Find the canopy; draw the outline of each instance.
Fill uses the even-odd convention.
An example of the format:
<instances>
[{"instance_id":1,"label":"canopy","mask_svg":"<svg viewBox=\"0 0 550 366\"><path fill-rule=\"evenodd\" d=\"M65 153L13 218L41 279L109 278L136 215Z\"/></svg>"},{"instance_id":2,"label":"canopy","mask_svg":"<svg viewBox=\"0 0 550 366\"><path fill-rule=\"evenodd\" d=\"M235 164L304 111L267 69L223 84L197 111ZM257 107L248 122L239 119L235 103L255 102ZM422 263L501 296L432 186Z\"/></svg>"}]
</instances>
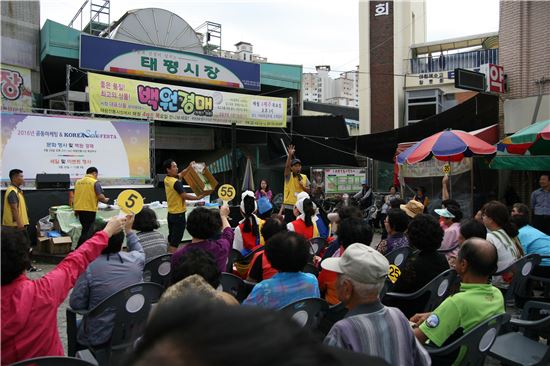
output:
<instances>
[{"instance_id":1,"label":"canopy","mask_svg":"<svg viewBox=\"0 0 550 366\"><path fill-rule=\"evenodd\" d=\"M534 123L503 139L499 145L499 150L504 152L504 148L508 153L524 155L528 152L531 155L550 155L550 120L547 120Z\"/></svg>"}]
</instances>

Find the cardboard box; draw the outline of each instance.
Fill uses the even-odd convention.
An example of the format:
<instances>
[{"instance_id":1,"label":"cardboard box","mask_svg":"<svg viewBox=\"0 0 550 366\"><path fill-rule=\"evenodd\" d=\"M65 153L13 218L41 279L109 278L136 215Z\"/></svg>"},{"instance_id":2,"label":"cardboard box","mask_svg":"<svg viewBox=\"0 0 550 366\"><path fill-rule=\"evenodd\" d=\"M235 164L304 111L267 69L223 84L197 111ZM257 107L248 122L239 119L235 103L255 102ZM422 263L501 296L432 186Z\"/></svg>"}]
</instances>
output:
<instances>
[{"instance_id":1,"label":"cardboard box","mask_svg":"<svg viewBox=\"0 0 550 366\"><path fill-rule=\"evenodd\" d=\"M206 184L204 181L194 169L189 169L187 173L183 177L184 179L191 188L195 194L195 195L210 194L214 191L218 183L217 181L209 171L207 167L205 167L202 174L206 179L210 185L210 189L205 189Z\"/></svg>"},{"instance_id":2,"label":"cardboard box","mask_svg":"<svg viewBox=\"0 0 550 366\"><path fill-rule=\"evenodd\" d=\"M37 236L37 252L44 253L48 253L49 248L49 244L50 238L49 238L45 236Z\"/></svg>"},{"instance_id":3,"label":"cardboard box","mask_svg":"<svg viewBox=\"0 0 550 366\"><path fill-rule=\"evenodd\" d=\"M54 238L49 238L46 252L52 254L66 254L70 252L72 244L72 239L68 236L64 236L60 237Z\"/></svg>"}]
</instances>

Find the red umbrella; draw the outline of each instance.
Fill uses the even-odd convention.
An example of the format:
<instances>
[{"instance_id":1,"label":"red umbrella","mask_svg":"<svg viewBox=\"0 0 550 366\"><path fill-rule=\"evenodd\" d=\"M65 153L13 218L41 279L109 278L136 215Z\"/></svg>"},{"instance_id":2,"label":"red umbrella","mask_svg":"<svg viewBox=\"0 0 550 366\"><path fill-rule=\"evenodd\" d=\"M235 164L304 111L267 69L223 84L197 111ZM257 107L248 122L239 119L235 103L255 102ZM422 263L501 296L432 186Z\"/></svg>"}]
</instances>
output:
<instances>
[{"instance_id":1,"label":"red umbrella","mask_svg":"<svg viewBox=\"0 0 550 366\"><path fill-rule=\"evenodd\" d=\"M435 134L420 141L407 149L397 156L397 162L400 164L414 164L418 162L429 160L433 156L437 159L445 161L452 161L456 162L460 161L465 157L470 157L476 155L492 155L496 153L496 147L466 132L458 130L446 130Z\"/></svg>"}]
</instances>

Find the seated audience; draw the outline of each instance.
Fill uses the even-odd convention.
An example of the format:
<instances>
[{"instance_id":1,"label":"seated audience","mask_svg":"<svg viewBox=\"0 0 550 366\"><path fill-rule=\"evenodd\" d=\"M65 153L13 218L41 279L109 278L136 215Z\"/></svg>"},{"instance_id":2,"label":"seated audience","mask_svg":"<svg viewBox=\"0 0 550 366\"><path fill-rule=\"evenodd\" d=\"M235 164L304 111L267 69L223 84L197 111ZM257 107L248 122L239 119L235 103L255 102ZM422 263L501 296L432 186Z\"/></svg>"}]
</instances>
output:
<instances>
[{"instance_id":1,"label":"seated audience","mask_svg":"<svg viewBox=\"0 0 550 366\"><path fill-rule=\"evenodd\" d=\"M437 251L440 247L443 236L443 231L436 220L431 216L427 214L419 214L410 222L407 231L410 246L419 251L409 255L404 264L401 273L391 291L401 293L412 293L423 287L435 278L439 274L449 269L449 265L445 256ZM402 310L408 318L418 312L422 311L427 300L427 296L422 296L416 299L404 301L395 299L384 299L384 303L389 306L395 306Z\"/></svg>"},{"instance_id":2,"label":"seated audience","mask_svg":"<svg viewBox=\"0 0 550 366\"><path fill-rule=\"evenodd\" d=\"M46 356L64 356L63 344L59 336L57 318L58 308L64 301L80 274L84 272L89 263L95 259L107 245L110 237L120 232L126 224L126 218L113 217L107 224L103 230L98 232L74 251L70 253L52 270L39 279L31 280L26 276L26 269L30 267L29 252L29 242L26 234L15 232L9 233L1 231L1 319L1 355L2 363L9 364L31 358Z\"/></svg>"},{"instance_id":3,"label":"seated audience","mask_svg":"<svg viewBox=\"0 0 550 366\"><path fill-rule=\"evenodd\" d=\"M443 199L441 205L443 206L440 208L444 209L448 207L449 206L455 206L459 208L460 210L460 205L456 200L452 199ZM443 230L446 230L448 226L448 225L445 224L444 219L444 218L440 216L439 223Z\"/></svg>"},{"instance_id":4,"label":"seated audience","mask_svg":"<svg viewBox=\"0 0 550 366\"><path fill-rule=\"evenodd\" d=\"M524 250L525 254L537 254L543 256L550 256L550 236L535 228L530 225L529 216L529 210L527 206L521 203L517 203L513 205L511 221L517 226L519 230L518 238ZM545 258L541 260L540 265L534 269L532 274L536 276L550 277L550 258Z\"/></svg>"},{"instance_id":5,"label":"seated audience","mask_svg":"<svg viewBox=\"0 0 550 366\"><path fill-rule=\"evenodd\" d=\"M361 243L365 245L370 246L372 240L373 234L368 224L364 220L355 218L347 218L340 222L338 226L338 239L341 247L333 254L332 258L337 258L342 256L348 246L354 243ZM320 291L324 296L325 300L330 304L338 304L340 301L337 295L336 282L337 273L328 270L322 269L319 274L318 279Z\"/></svg>"},{"instance_id":6,"label":"seated audience","mask_svg":"<svg viewBox=\"0 0 550 366\"><path fill-rule=\"evenodd\" d=\"M518 231L510 221L510 216L507 207L499 201L490 201L482 207L482 217L483 223L488 230L487 236L487 240L493 244L497 248L498 264L497 272L504 270L517 260L523 256L523 249L517 239ZM503 287L507 286L511 280L511 276L495 276L493 279L493 284Z\"/></svg>"},{"instance_id":7,"label":"seated audience","mask_svg":"<svg viewBox=\"0 0 550 366\"><path fill-rule=\"evenodd\" d=\"M391 199L389 205L390 203L390 209L400 209L401 204L402 205L404 205L407 203L401 198L393 198L395 199Z\"/></svg>"},{"instance_id":8,"label":"seated audience","mask_svg":"<svg viewBox=\"0 0 550 366\"><path fill-rule=\"evenodd\" d=\"M145 255L137 236L132 230L133 216L128 216L124 231L112 236L109 240L108 246L104 249L99 257L95 259L79 277L71 294L69 304L75 310L90 310L107 298L125 287L141 282L143 278L143 270L145 263ZM114 318L114 312L106 312L96 317L84 316L79 326L77 338L79 344L87 346L101 346L110 339L112 332L112 322ZM126 233L128 252L121 251Z\"/></svg>"},{"instance_id":9,"label":"seated audience","mask_svg":"<svg viewBox=\"0 0 550 366\"><path fill-rule=\"evenodd\" d=\"M430 357L421 345L417 342L407 319L398 309L384 306L380 301L379 295L385 283L385 279L389 269L389 262L381 253L363 244L356 243L349 246L340 258L329 258L322 262L323 269L338 273L337 278L337 289L338 297L346 306L349 310L345 318L335 323L324 340L325 344L364 353L373 356L380 357L392 365L430 365Z\"/></svg>"},{"instance_id":10,"label":"seated audience","mask_svg":"<svg viewBox=\"0 0 550 366\"><path fill-rule=\"evenodd\" d=\"M160 304L146 327L144 335L135 352L130 356L127 365L144 366L154 365L173 366L213 366L238 364L240 366L307 366L311 365L326 366L338 366L361 365L379 366L388 364L378 359L322 345L312 334L282 313L249 307L228 306L205 298L199 294L189 294L172 301Z\"/></svg>"},{"instance_id":11,"label":"seated audience","mask_svg":"<svg viewBox=\"0 0 550 366\"><path fill-rule=\"evenodd\" d=\"M216 291L220 286L220 277L221 273L213 256L204 250L199 248L195 248L182 255L172 268L171 275L171 286L162 294L161 301L173 300L176 297L182 296L191 289L195 289L209 297L212 297L225 302L231 305L238 305L238 302L231 294L220 291Z\"/></svg>"},{"instance_id":12,"label":"seated audience","mask_svg":"<svg viewBox=\"0 0 550 366\"><path fill-rule=\"evenodd\" d=\"M254 254L247 275L247 280L256 283L274 276L278 272L272 266L265 254L265 249ZM286 224L283 217L279 215L274 215L266 221L261 230L261 234L266 241L279 232L287 231Z\"/></svg>"},{"instance_id":13,"label":"seated audience","mask_svg":"<svg viewBox=\"0 0 550 366\"><path fill-rule=\"evenodd\" d=\"M245 305L256 305L269 308L278 309L297 301L305 298L320 297L319 289L316 277L312 274L300 272L305 266L310 255L309 251L310 245L303 236L293 232L283 232L277 234L268 240L265 250L265 254L273 267L279 272L271 278L256 284L251 293L243 303Z\"/></svg>"},{"instance_id":14,"label":"seated audience","mask_svg":"<svg viewBox=\"0 0 550 366\"><path fill-rule=\"evenodd\" d=\"M243 256L248 254L260 246L264 245L264 239L261 235L260 231L264 221L258 218L255 214L257 211L257 205L253 191L246 191L242 193L242 198L240 208L241 213L244 218L235 229L234 234L233 248L240 251Z\"/></svg>"},{"instance_id":15,"label":"seated audience","mask_svg":"<svg viewBox=\"0 0 550 366\"><path fill-rule=\"evenodd\" d=\"M221 206L219 211L200 207L194 209L189 215L187 219L187 230L192 237L191 243L184 246L176 251L172 256L171 260L173 267L178 262L181 256L191 249L200 248L212 254L216 261L220 272L224 272L226 268L227 263L234 237L234 233L230 226L228 219L230 209L226 206ZM216 238L219 234L221 229L221 236Z\"/></svg>"},{"instance_id":16,"label":"seated audience","mask_svg":"<svg viewBox=\"0 0 550 366\"><path fill-rule=\"evenodd\" d=\"M160 226L155 213L150 207L143 207L143 209L136 215L134 220L133 229L137 231L137 236L142 247L145 253L145 258L146 262L153 258L167 253L168 243L165 237L160 232L156 231Z\"/></svg>"},{"instance_id":17,"label":"seated audience","mask_svg":"<svg viewBox=\"0 0 550 366\"><path fill-rule=\"evenodd\" d=\"M298 233L308 240L312 238L319 237L319 232L316 221L318 220L315 206L307 193L302 192L298 195L298 199L294 209L294 214L297 219L287 224L287 230Z\"/></svg>"},{"instance_id":18,"label":"seated audience","mask_svg":"<svg viewBox=\"0 0 550 366\"><path fill-rule=\"evenodd\" d=\"M491 276L497 268L497 252L494 246L486 240L478 238L472 238L465 241L459 251L455 267L461 279L460 292L449 297L431 313L417 314L410 319L419 327L415 329L415 336L424 344L427 339L436 346L441 347L451 343L462 335L490 317L505 312L503 296L500 290L488 283ZM461 347L458 357L452 356L448 360L432 359L433 365L454 364L459 364L467 351L465 347Z\"/></svg>"},{"instance_id":19,"label":"seated audience","mask_svg":"<svg viewBox=\"0 0 550 366\"><path fill-rule=\"evenodd\" d=\"M440 216L446 229L444 229L444 234L440 249L441 250L445 251L445 255L451 267L453 267L459 249L458 244L458 239L460 231L460 222L463 216L462 212L458 206L452 205L449 204L446 208L440 209L435 209L436 214Z\"/></svg>"},{"instance_id":20,"label":"seated audience","mask_svg":"<svg viewBox=\"0 0 550 366\"><path fill-rule=\"evenodd\" d=\"M403 211L399 209L389 209L384 221L384 225L388 235L386 239L381 240L377 247L377 250L384 255L388 254L392 251L409 245L409 241L405 233L409 220L407 214Z\"/></svg>"},{"instance_id":21,"label":"seated audience","mask_svg":"<svg viewBox=\"0 0 550 366\"><path fill-rule=\"evenodd\" d=\"M460 227L460 231L458 241L460 246L466 240L475 237L483 239L486 239L487 235L487 229L482 223L477 220L473 219L468 219L461 223Z\"/></svg>"},{"instance_id":22,"label":"seated audience","mask_svg":"<svg viewBox=\"0 0 550 366\"><path fill-rule=\"evenodd\" d=\"M327 214L332 224L332 230L335 234L338 230L338 224L347 218L353 217L362 220L363 218L361 210L355 206L344 206L340 208L339 207L338 212ZM329 258L338 250L340 249L340 244L337 235L331 239L332 240L322 255L322 259Z\"/></svg>"},{"instance_id":23,"label":"seated audience","mask_svg":"<svg viewBox=\"0 0 550 366\"><path fill-rule=\"evenodd\" d=\"M398 207L402 210L412 219L416 217L418 215L423 213L425 208L423 204L415 200L411 200L405 204L402 204Z\"/></svg>"}]
</instances>

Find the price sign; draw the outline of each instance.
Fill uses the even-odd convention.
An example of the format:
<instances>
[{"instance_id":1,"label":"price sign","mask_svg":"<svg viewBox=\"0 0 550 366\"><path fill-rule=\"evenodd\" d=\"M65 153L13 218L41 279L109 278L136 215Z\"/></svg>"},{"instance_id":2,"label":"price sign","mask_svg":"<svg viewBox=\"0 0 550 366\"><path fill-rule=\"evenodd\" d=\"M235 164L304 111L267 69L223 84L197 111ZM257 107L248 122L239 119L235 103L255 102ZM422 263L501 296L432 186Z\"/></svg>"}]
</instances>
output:
<instances>
[{"instance_id":1,"label":"price sign","mask_svg":"<svg viewBox=\"0 0 550 366\"><path fill-rule=\"evenodd\" d=\"M392 283L395 283L401 274L401 272L399 268L396 265L392 264L389 269L388 273L388 277Z\"/></svg>"},{"instance_id":2,"label":"price sign","mask_svg":"<svg viewBox=\"0 0 550 366\"><path fill-rule=\"evenodd\" d=\"M219 198L226 202L230 201L234 198L236 194L236 190L235 189L232 185L228 184L223 184L218 190L218 194Z\"/></svg>"},{"instance_id":3,"label":"price sign","mask_svg":"<svg viewBox=\"0 0 550 366\"><path fill-rule=\"evenodd\" d=\"M449 165L448 163L443 166L443 173L447 175L451 172L451 168L450 163Z\"/></svg>"},{"instance_id":4,"label":"price sign","mask_svg":"<svg viewBox=\"0 0 550 366\"><path fill-rule=\"evenodd\" d=\"M123 190L119 195L117 199L117 203L121 210L122 211L127 214L136 214L140 212L143 208L144 202L143 198L140 193L134 190Z\"/></svg>"}]
</instances>

